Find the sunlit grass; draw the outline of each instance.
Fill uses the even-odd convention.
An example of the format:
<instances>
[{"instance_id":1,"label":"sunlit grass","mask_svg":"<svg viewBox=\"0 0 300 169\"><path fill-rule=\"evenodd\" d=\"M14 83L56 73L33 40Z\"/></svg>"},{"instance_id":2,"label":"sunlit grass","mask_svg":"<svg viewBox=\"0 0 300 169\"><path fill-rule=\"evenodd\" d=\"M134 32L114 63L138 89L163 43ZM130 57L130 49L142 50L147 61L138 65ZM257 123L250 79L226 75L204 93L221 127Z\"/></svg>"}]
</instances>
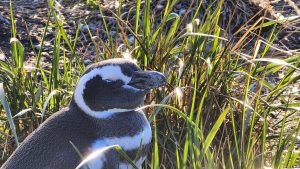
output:
<instances>
[{"instance_id":1,"label":"sunlit grass","mask_svg":"<svg viewBox=\"0 0 300 169\"><path fill-rule=\"evenodd\" d=\"M116 43L116 37L112 37L110 30L106 23L105 16L100 6L98 6L108 39L104 42L93 41L94 47L103 46L103 53L96 60L101 60L116 57L125 57L133 59L144 69L161 71L167 75L168 79L167 86L148 95L146 102L150 104L142 108L149 117L149 121L153 127L153 145L143 168L259 168L268 167L279 168L300 166L299 157L299 150L295 149L295 144L299 140L300 120L293 115L299 114L300 101L295 99L300 91L288 92L290 87L298 83L300 78L300 55L293 55L286 59L274 58L269 51L280 30L275 29L278 23L270 20L259 19L248 27L242 27L238 32L245 30L243 36L239 37L237 33L230 37L219 25L223 4L222 0L209 3L206 11L200 11L201 1L198 10L184 17L171 12L177 1L168 1L163 12L159 17L160 23L155 20L159 18L152 15L150 0L146 0L143 4L138 0L134 8L136 16L133 25L121 19L122 9L122 4L116 13L110 13L118 24L117 34L123 37L123 44ZM76 44L80 27L78 26L76 37L70 37L64 29L62 21L57 16L53 6L54 1L48 0L49 14L47 26L52 15L55 20L55 38L50 71L45 69L41 65L41 53L47 29L43 34L40 51L36 54L37 60L34 71L29 71L24 68L24 49L22 45L16 38L16 29L12 23L12 60L0 61L0 78L3 83L5 91L7 102L2 100L3 107L0 120L4 122L0 129L0 133L8 133L8 139L12 134L17 143L18 134L24 138L24 132L31 131L35 128L47 117L69 103L75 85L85 68L81 56L76 54ZM272 30L264 40L257 38L251 46L247 45L247 37L262 33L265 26L269 26ZM5 152L6 158L16 146L10 141L8 146L3 146L0 150ZM282 77L274 84L266 79L281 73ZM272 123L274 113L284 115L278 123ZM132 46L128 43L127 31L134 35L134 42ZM14 24L13 12L11 7L11 19ZM70 55L69 57L61 47L65 48ZM272 132L273 128L279 128L278 132ZM90 38L96 35L89 31ZM198 19L200 12L203 17ZM232 38L239 38L235 42Z\"/></svg>"}]
</instances>

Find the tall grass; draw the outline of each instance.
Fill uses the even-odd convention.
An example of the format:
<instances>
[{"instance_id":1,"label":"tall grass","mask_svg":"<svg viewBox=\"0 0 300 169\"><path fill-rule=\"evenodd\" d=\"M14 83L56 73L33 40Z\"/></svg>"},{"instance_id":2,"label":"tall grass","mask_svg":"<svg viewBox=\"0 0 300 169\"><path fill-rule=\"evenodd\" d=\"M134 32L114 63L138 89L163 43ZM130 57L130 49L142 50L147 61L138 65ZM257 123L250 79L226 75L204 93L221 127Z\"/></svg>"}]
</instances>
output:
<instances>
[{"instance_id":1,"label":"tall grass","mask_svg":"<svg viewBox=\"0 0 300 169\"><path fill-rule=\"evenodd\" d=\"M143 69L157 70L165 73L168 78L167 86L148 95L146 101L150 105L140 108L145 110L153 127L153 147L143 167L150 168L257 168L269 167L279 168L300 166L299 151L295 147L299 137L300 124L299 117L299 91L294 93L289 90L299 82L300 55L293 55L286 59L273 58L270 48L274 49L273 44L280 31L275 20L264 20L264 16L257 20L252 20L250 26L242 26L231 38L227 31L221 28L219 24L224 6L224 0L214 1L206 4L206 11L201 10L202 1L194 1L189 8L198 5L195 11L181 16L171 11L177 1L167 1L163 12L158 17L153 14L150 0L145 0L143 4L138 0L134 8L135 20L133 24L121 19L120 15L124 12L121 5L116 13L108 14L116 20L118 27L116 35L120 34L124 46ZM47 29L43 35L40 49L34 69L28 70L24 65L24 48L16 38L16 28L12 23L12 60L0 61L0 78L3 83L8 103L2 103L10 105L12 116L19 114L14 119L15 128L8 126L9 118L1 113L2 124L0 132L5 134L0 138L10 140L1 146L1 151L5 152L5 159L16 147L11 139L11 133L16 133L22 139L42 122L44 116L47 117L62 107L68 105L75 85L84 68L81 57L76 55L76 44L78 36L70 38L64 29L62 21L57 16L54 6L54 1L48 0L49 14L47 26L52 15L55 20L55 38L51 65L51 69L47 70L42 67L40 58ZM109 40L102 42L94 42L95 47L104 46L104 54L99 56L99 60L116 57L122 57L124 53L117 51L120 45L116 41L117 37L112 37L106 22L106 18L99 4L98 8ZM271 83L268 79L279 74L284 74L276 83ZM134 42L132 46L128 43L127 33L134 35ZM259 37L262 33L266 34L264 27L271 29L266 39ZM11 7L11 20L14 24L13 11ZM274 114L281 117L275 122ZM95 36L93 32L89 32L90 37ZM252 43L247 42L252 37ZM66 52L71 53L68 58Z\"/></svg>"}]
</instances>

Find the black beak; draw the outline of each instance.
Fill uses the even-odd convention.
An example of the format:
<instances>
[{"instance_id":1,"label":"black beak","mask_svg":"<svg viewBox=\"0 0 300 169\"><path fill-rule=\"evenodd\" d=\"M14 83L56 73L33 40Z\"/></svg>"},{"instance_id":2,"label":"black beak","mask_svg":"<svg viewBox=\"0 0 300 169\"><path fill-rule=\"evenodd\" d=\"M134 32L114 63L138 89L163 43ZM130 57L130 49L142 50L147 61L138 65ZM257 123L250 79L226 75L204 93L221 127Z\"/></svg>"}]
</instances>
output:
<instances>
[{"instance_id":1,"label":"black beak","mask_svg":"<svg viewBox=\"0 0 300 169\"><path fill-rule=\"evenodd\" d=\"M127 84L135 88L148 90L160 87L165 85L167 81L165 76L162 73L154 71L136 71L133 75L131 81Z\"/></svg>"}]
</instances>

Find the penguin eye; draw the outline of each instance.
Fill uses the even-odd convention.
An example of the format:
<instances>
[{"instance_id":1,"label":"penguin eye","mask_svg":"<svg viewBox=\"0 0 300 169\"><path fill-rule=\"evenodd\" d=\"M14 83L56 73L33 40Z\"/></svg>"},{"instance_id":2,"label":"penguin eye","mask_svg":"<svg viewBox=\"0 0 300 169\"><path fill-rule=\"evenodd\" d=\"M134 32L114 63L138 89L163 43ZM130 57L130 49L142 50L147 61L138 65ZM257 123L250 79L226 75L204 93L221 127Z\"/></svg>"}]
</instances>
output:
<instances>
[{"instance_id":1,"label":"penguin eye","mask_svg":"<svg viewBox=\"0 0 300 169\"><path fill-rule=\"evenodd\" d=\"M131 77L134 73L134 72L142 70L135 65L133 64L130 65L124 66L122 68L122 73L126 75L127 76Z\"/></svg>"}]
</instances>

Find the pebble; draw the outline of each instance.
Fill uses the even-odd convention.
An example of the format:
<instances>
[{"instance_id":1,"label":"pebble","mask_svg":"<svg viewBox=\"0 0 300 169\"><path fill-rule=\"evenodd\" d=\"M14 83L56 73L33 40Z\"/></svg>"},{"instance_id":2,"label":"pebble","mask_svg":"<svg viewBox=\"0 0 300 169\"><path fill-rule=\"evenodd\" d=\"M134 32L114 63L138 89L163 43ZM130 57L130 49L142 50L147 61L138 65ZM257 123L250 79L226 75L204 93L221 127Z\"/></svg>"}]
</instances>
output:
<instances>
[{"instance_id":1,"label":"pebble","mask_svg":"<svg viewBox=\"0 0 300 169\"><path fill-rule=\"evenodd\" d=\"M43 56L50 57L49 53L45 52L41 52L42 57Z\"/></svg>"},{"instance_id":2,"label":"pebble","mask_svg":"<svg viewBox=\"0 0 300 169\"><path fill-rule=\"evenodd\" d=\"M128 40L130 45L132 45L134 42L134 36L130 36Z\"/></svg>"},{"instance_id":3,"label":"pebble","mask_svg":"<svg viewBox=\"0 0 300 169\"><path fill-rule=\"evenodd\" d=\"M88 26L83 24L80 24L80 30L84 33L88 33Z\"/></svg>"},{"instance_id":4,"label":"pebble","mask_svg":"<svg viewBox=\"0 0 300 169\"><path fill-rule=\"evenodd\" d=\"M179 2L176 6L175 4L175 8L180 9L182 8L181 2L180 4Z\"/></svg>"},{"instance_id":5,"label":"pebble","mask_svg":"<svg viewBox=\"0 0 300 169\"><path fill-rule=\"evenodd\" d=\"M0 60L4 61L6 57L3 53L0 53Z\"/></svg>"},{"instance_id":6,"label":"pebble","mask_svg":"<svg viewBox=\"0 0 300 169\"><path fill-rule=\"evenodd\" d=\"M163 5L159 4L155 6L157 7L156 8L159 10L163 9L165 7Z\"/></svg>"},{"instance_id":7,"label":"pebble","mask_svg":"<svg viewBox=\"0 0 300 169\"><path fill-rule=\"evenodd\" d=\"M102 15L101 14L97 14L97 18L101 19L102 17Z\"/></svg>"},{"instance_id":8,"label":"pebble","mask_svg":"<svg viewBox=\"0 0 300 169\"><path fill-rule=\"evenodd\" d=\"M90 31L95 31L96 29L96 28L95 24L89 24L89 27Z\"/></svg>"},{"instance_id":9,"label":"pebble","mask_svg":"<svg viewBox=\"0 0 300 169\"><path fill-rule=\"evenodd\" d=\"M75 17L79 14L75 13L71 13L72 18L73 17Z\"/></svg>"},{"instance_id":10,"label":"pebble","mask_svg":"<svg viewBox=\"0 0 300 169\"><path fill-rule=\"evenodd\" d=\"M41 45L39 44L37 45L35 45L35 49L40 50L41 49Z\"/></svg>"},{"instance_id":11,"label":"pebble","mask_svg":"<svg viewBox=\"0 0 300 169\"><path fill-rule=\"evenodd\" d=\"M116 35L116 31L112 31L110 32L112 37L114 37Z\"/></svg>"},{"instance_id":12,"label":"pebble","mask_svg":"<svg viewBox=\"0 0 300 169\"><path fill-rule=\"evenodd\" d=\"M90 59L88 59L84 60L84 62L85 66L89 65L93 63Z\"/></svg>"},{"instance_id":13,"label":"pebble","mask_svg":"<svg viewBox=\"0 0 300 169\"><path fill-rule=\"evenodd\" d=\"M7 19L1 16L1 13L0 16L0 22L3 22L8 25L10 24L10 21Z\"/></svg>"},{"instance_id":14,"label":"pebble","mask_svg":"<svg viewBox=\"0 0 300 169\"><path fill-rule=\"evenodd\" d=\"M38 73L36 75L38 80L41 80L42 77L40 72L36 72Z\"/></svg>"},{"instance_id":15,"label":"pebble","mask_svg":"<svg viewBox=\"0 0 300 169\"><path fill-rule=\"evenodd\" d=\"M44 42L44 46L49 47L51 46L51 43L46 41Z\"/></svg>"},{"instance_id":16,"label":"pebble","mask_svg":"<svg viewBox=\"0 0 300 169\"><path fill-rule=\"evenodd\" d=\"M46 41L45 41L43 46L46 47L50 47L51 45L51 43ZM41 48L41 44L37 44L39 45L35 45L35 49L40 50Z\"/></svg>"},{"instance_id":17,"label":"pebble","mask_svg":"<svg viewBox=\"0 0 300 169\"><path fill-rule=\"evenodd\" d=\"M180 17L181 16L185 14L186 12L186 10L184 9L180 9L179 12Z\"/></svg>"},{"instance_id":18,"label":"pebble","mask_svg":"<svg viewBox=\"0 0 300 169\"><path fill-rule=\"evenodd\" d=\"M107 25L110 26L115 26L116 25L116 21L113 19L111 19L109 20Z\"/></svg>"}]
</instances>

